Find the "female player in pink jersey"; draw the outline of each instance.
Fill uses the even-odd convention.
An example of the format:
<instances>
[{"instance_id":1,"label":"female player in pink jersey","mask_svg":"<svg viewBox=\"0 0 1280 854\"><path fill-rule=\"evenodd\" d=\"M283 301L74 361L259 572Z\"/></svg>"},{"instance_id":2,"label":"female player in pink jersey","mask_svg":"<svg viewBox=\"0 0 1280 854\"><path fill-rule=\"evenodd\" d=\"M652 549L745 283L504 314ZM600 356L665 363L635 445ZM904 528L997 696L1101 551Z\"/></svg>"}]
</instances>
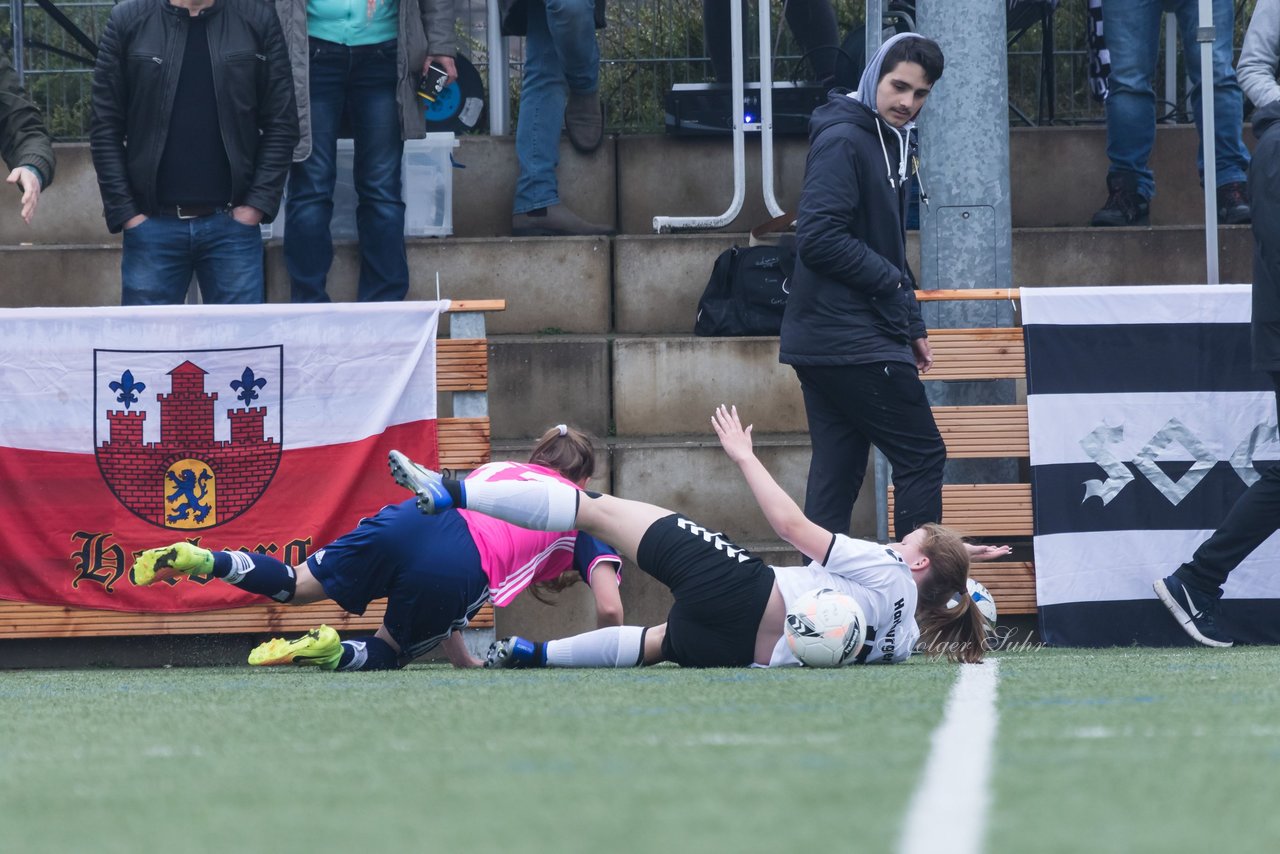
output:
<instances>
[{"instance_id":1,"label":"female player in pink jersey","mask_svg":"<svg viewBox=\"0 0 1280 854\"><path fill-rule=\"evenodd\" d=\"M292 568L272 557L246 552L215 552L184 543L143 552L130 570L134 584L145 585L177 575L209 574L249 591L295 605L331 598L350 613L362 614L372 600L387 597L385 621L375 635L342 641L334 629L323 625L296 639L276 638L253 649L248 660L252 665L300 664L340 670L396 669L440 644L455 667L474 667L482 663L467 651L459 632L488 600L503 607L529 586L560 589L580 577L592 587L599 626L620 626L623 612L618 587L620 560L613 549L591 536L571 530L548 532L526 530L465 509L426 517L410 500L388 506ZM585 487L594 472L595 455L589 436L561 425L545 433L532 452L528 463L500 462L481 466L466 479L477 484L527 482L554 484L569 489Z\"/></svg>"},{"instance_id":2,"label":"female player in pink jersey","mask_svg":"<svg viewBox=\"0 0 1280 854\"><path fill-rule=\"evenodd\" d=\"M829 532L807 519L753 454L750 427L743 430L736 411L721 406L711 419L726 453L739 466L755 498L776 533L813 561L805 567L772 568L718 534L661 507L551 483L461 483L443 478L392 450L390 465L397 482L418 494L418 507L428 513L458 505L537 529L575 526L612 541L643 570L671 588L675 601L664 624L649 628L616 626L541 645L510 637L491 646L487 664L500 667L525 666L620 667L672 661L686 667L798 665L782 636L789 604L815 587L831 587L853 596L862 607L869 629L859 661L878 664L904 661L920 645L931 653L966 662L981 662L986 647L984 620L966 590L970 557L991 558L1008 552L1007 547L967 546L956 533L936 524L924 525L897 543L881 546ZM948 607L958 594L959 607Z\"/></svg>"}]
</instances>

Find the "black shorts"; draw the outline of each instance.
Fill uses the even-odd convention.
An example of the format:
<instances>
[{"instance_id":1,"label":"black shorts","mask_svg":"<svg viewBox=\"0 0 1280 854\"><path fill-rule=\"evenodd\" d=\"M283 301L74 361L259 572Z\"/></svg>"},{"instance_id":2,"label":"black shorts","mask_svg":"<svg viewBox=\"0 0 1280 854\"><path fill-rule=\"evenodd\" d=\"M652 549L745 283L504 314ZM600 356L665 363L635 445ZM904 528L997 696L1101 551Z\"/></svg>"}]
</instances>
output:
<instances>
[{"instance_id":1,"label":"black shorts","mask_svg":"<svg viewBox=\"0 0 1280 854\"><path fill-rule=\"evenodd\" d=\"M748 666L754 662L756 636L775 582L773 569L719 535L675 514L654 522L645 533L638 547L637 566L670 588L676 602L669 612L662 650L664 658L688 667Z\"/></svg>"}]
</instances>

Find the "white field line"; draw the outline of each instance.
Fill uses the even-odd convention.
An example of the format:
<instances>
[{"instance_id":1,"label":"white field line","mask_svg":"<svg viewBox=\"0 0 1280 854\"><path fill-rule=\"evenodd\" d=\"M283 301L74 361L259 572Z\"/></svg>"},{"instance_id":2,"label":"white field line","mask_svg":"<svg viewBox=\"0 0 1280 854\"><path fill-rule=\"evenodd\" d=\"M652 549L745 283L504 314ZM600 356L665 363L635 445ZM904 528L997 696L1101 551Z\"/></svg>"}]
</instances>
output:
<instances>
[{"instance_id":1,"label":"white field line","mask_svg":"<svg viewBox=\"0 0 1280 854\"><path fill-rule=\"evenodd\" d=\"M982 849L990 797L990 781L993 750L998 721L996 702L999 660L991 658L979 665L962 665L948 700L943 719L933 734L929 758L905 818L900 854L935 854L941 850L951 854L978 854Z\"/></svg>"}]
</instances>

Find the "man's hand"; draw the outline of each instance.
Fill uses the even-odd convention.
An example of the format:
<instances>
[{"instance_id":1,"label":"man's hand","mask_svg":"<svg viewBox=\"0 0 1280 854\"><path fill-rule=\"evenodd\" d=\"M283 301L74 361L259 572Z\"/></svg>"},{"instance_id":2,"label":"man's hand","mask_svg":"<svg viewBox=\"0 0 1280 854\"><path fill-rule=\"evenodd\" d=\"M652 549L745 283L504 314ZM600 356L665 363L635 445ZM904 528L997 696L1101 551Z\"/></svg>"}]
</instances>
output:
<instances>
[{"instance_id":1,"label":"man's hand","mask_svg":"<svg viewBox=\"0 0 1280 854\"><path fill-rule=\"evenodd\" d=\"M927 337L912 340L912 347L916 360L916 365L920 373L927 373L931 368L933 364L933 358L930 346Z\"/></svg>"},{"instance_id":2,"label":"man's hand","mask_svg":"<svg viewBox=\"0 0 1280 854\"><path fill-rule=\"evenodd\" d=\"M230 214L237 222L249 226L256 226L260 224L263 218L263 212L255 207L244 205L233 207Z\"/></svg>"},{"instance_id":3,"label":"man's hand","mask_svg":"<svg viewBox=\"0 0 1280 854\"><path fill-rule=\"evenodd\" d=\"M144 214L137 214L126 221L123 225L123 230L129 230L136 227L149 218Z\"/></svg>"},{"instance_id":4,"label":"man's hand","mask_svg":"<svg viewBox=\"0 0 1280 854\"><path fill-rule=\"evenodd\" d=\"M730 409L721 404L713 414L712 420L713 426L726 453L736 464L754 457L751 437L752 425L743 429L735 405Z\"/></svg>"},{"instance_id":5,"label":"man's hand","mask_svg":"<svg viewBox=\"0 0 1280 854\"><path fill-rule=\"evenodd\" d=\"M6 180L9 184L14 184L22 189L21 206L21 215L25 222L30 225L36 211L41 190L40 180L33 171L23 166L19 166L11 171Z\"/></svg>"},{"instance_id":6,"label":"man's hand","mask_svg":"<svg viewBox=\"0 0 1280 854\"><path fill-rule=\"evenodd\" d=\"M456 62L453 56L445 55L429 55L424 62L422 73L426 74L429 65L434 64L445 71L447 75L445 86L447 86L454 82L457 78Z\"/></svg>"}]
</instances>

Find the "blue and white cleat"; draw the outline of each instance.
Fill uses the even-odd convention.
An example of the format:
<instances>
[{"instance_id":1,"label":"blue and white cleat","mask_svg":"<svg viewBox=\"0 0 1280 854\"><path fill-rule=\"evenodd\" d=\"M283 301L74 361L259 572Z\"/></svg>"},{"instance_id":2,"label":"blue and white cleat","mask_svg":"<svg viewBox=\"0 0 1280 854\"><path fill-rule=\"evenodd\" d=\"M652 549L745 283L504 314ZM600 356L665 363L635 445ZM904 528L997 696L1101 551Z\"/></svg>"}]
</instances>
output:
<instances>
[{"instance_id":1,"label":"blue and white cleat","mask_svg":"<svg viewBox=\"0 0 1280 854\"><path fill-rule=\"evenodd\" d=\"M513 636L495 641L490 646L486 654L484 667L491 669L511 669L532 667L536 666L536 645L532 642L518 636Z\"/></svg>"},{"instance_id":2,"label":"blue and white cleat","mask_svg":"<svg viewBox=\"0 0 1280 854\"><path fill-rule=\"evenodd\" d=\"M442 475L415 462L398 450L390 450L388 460L391 473L397 484L415 493L418 507L424 514L433 515L454 507L453 499L443 485Z\"/></svg>"}]
</instances>

